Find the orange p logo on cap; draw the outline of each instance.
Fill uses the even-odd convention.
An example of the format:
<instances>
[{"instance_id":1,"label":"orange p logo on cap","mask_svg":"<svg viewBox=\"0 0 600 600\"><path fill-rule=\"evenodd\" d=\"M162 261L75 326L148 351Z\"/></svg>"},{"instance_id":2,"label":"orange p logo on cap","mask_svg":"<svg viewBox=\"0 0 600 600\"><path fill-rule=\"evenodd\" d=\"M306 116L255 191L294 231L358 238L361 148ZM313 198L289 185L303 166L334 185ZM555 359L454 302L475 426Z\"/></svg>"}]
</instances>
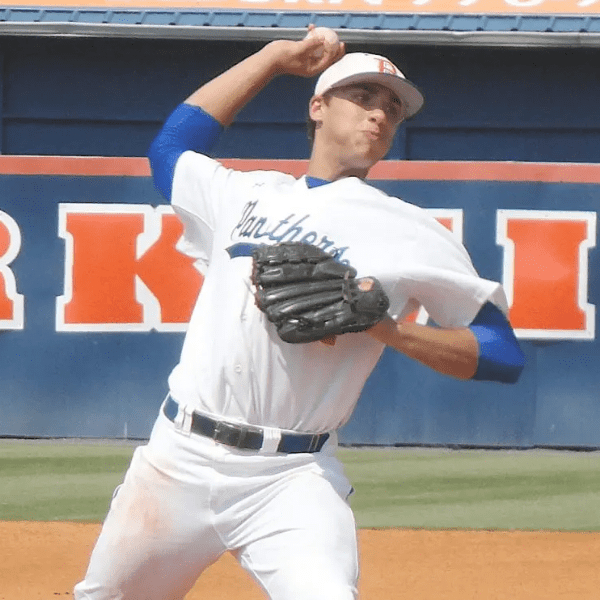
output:
<instances>
[{"instance_id":1,"label":"orange p logo on cap","mask_svg":"<svg viewBox=\"0 0 600 600\"><path fill-rule=\"evenodd\" d=\"M379 72L387 74L396 75L398 74L398 71L394 64L386 60L380 59L379 62Z\"/></svg>"}]
</instances>

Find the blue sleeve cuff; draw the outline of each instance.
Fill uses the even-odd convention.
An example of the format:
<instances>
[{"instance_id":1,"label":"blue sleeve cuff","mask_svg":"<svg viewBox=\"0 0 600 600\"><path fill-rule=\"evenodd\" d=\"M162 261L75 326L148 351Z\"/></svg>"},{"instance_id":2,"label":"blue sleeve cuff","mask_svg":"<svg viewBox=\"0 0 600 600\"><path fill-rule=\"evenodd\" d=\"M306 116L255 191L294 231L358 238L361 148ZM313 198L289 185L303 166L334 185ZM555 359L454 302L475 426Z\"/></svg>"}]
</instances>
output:
<instances>
[{"instance_id":1,"label":"blue sleeve cuff","mask_svg":"<svg viewBox=\"0 0 600 600\"><path fill-rule=\"evenodd\" d=\"M155 186L167 200L171 201L171 193L175 166L180 156L186 151L191 150L203 153L208 153L217 141L224 128L216 119L198 107L183 103L178 106L170 115L151 145L148 154L153 174Z\"/></svg>"},{"instance_id":2,"label":"blue sleeve cuff","mask_svg":"<svg viewBox=\"0 0 600 600\"><path fill-rule=\"evenodd\" d=\"M494 305L488 302L482 308L469 327L477 339L479 347L478 369L472 379L494 381L506 383L515 383L519 378L525 364L525 358L511 326L502 312Z\"/></svg>"}]
</instances>

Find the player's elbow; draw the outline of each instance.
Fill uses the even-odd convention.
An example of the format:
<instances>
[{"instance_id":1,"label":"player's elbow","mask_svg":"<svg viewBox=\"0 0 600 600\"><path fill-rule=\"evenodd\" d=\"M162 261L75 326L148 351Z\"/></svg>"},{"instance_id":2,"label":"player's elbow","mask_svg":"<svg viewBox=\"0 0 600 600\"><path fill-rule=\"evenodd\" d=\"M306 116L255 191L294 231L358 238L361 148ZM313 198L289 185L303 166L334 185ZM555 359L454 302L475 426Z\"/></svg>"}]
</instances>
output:
<instances>
[{"instance_id":1,"label":"player's elbow","mask_svg":"<svg viewBox=\"0 0 600 600\"><path fill-rule=\"evenodd\" d=\"M472 379L483 381L492 381L509 384L514 384L518 382L526 364L525 356L518 343L515 339L513 344L507 344L508 348L505 348L503 352L498 354L481 354L479 358L477 369Z\"/></svg>"},{"instance_id":2,"label":"player's elbow","mask_svg":"<svg viewBox=\"0 0 600 600\"><path fill-rule=\"evenodd\" d=\"M479 348L478 365L473 379L513 384L518 381L525 366L525 356L511 326L503 313L491 303L487 303L482 308L474 320L470 327L477 341Z\"/></svg>"},{"instance_id":3,"label":"player's elbow","mask_svg":"<svg viewBox=\"0 0 600 600\"><path fill-rule=\"evenodd\" d=\"M162 130L153 141L148 151L148 157L153 177L155 187L166 199L170 201L175 164L182 153L181 149L170 142L169 136Z\"/></svg>"},{"instance_id":4,"label":"player's elbow","mask_svg":"<svg viewBox=\"0 0 600 600\"><path fill-rule=\"evenodd\" d=\"M510 384L514 384L517 383L525 367L525 357L522 351L519 348L519 358L506 367L504 379L502 382Z\"/></svg>"},{"instance_id":5,"label":"player's elbow","mask_svg":"<svg viewBox=\"0 0 600 600\"><path fill-rule=\"evenodd\" d=\"M157 168L160 168L160 160L161 154L160 149L161 145L160 138L160 132L154 139L151 144L148 150L147 155L151 171L154 174Z\"/></svg>"}]
</instances>

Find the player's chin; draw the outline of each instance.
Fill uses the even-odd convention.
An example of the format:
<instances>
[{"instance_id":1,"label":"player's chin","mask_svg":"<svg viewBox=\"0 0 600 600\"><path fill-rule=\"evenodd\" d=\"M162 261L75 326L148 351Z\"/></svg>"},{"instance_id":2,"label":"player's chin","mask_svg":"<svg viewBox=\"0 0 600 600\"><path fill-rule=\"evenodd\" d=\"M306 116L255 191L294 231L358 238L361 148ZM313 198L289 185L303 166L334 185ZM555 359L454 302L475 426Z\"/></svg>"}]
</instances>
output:
<instances>
[{"instance_id":1,"label":"player's chin","mask_svg":"<svg viewBox=\"0 0 600 600\"><path fill-rule=\"evenodd\" d=\"M372 165L383 159L389 152L391 148L391 144L392 140L382 137L368 140L365 144L362 145L360 154L364 157L364 161Z\"/></svg>"},{"instance_id":2,"label":"player's chin","mask_svg":"<svg viewBox=\"0 0 600 600\"><path fill-rule=\"evenodd\" d=\"M362 149L362 151L357 153L356 157L357 167L359 163L362 168L370 168L385 157L389 151L389 146L374 146L372 145Z\"/></svg>"}]
</instances>

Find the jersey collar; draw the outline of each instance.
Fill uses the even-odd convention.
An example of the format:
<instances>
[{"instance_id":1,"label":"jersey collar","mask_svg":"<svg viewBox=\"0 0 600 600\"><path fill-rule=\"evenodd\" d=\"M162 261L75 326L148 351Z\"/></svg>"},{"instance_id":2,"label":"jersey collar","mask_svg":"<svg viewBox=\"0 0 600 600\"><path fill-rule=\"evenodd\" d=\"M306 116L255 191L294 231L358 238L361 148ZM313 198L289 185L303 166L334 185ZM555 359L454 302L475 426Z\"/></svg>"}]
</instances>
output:
<instances>
[{"instance_id":1,"label":"jersey collar","mask_svg":"<svg viewBox=\"0 0 600 600\"><path fill-rule=\"evenodd\" d=\"M332 182L329 181L324 179L308 176L305 177L305 178L308 189L318 187Z\"/></svg>"}]
</instances>

